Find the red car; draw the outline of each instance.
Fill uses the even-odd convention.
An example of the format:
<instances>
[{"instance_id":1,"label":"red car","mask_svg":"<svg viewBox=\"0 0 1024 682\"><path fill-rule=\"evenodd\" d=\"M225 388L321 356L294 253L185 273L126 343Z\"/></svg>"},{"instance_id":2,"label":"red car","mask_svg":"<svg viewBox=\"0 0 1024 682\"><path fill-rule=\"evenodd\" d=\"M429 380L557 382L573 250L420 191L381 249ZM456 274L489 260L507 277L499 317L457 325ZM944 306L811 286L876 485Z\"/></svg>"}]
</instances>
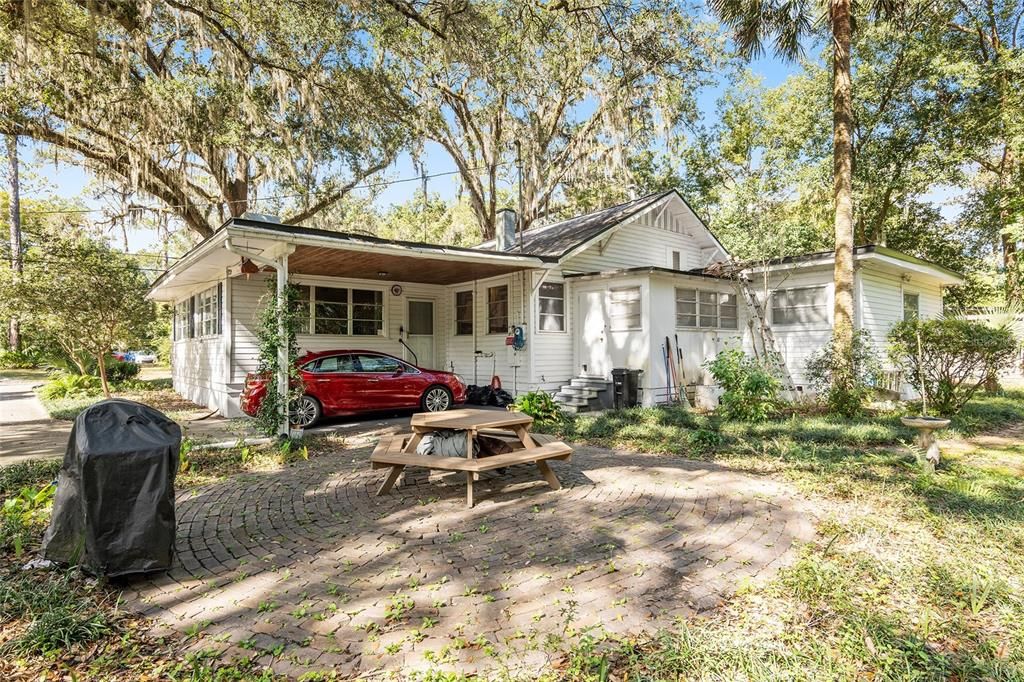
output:
<instances>
[{"instance_id":1,"label":"red car","mask_svg":"<svg viewBox=\"0 0 1024 682\"><path fill-rule=\"evenodd\" d=\"M296 361L305 387L304 395L291 406L290 415L293 423L304 427L312 425L325 416L334 416L393 409L417 408L432 412L444 411L466 401L466 385L459 376L453 373L420 368L391 355L374 351L350 350L333 350L307 354ZM251 416L255 415L266 392L268 376L249 372L246 379L240 402L241 410Z\"/></svg>"}]
</instances>

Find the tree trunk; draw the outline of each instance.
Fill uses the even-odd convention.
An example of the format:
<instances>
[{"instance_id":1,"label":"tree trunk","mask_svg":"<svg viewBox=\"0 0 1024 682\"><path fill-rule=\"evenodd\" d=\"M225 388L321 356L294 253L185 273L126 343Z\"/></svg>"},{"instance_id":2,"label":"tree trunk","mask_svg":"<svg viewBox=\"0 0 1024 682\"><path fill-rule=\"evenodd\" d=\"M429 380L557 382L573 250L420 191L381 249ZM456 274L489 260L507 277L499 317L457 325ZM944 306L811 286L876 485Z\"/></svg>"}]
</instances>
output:
<instances>
[{"instance_id":1,"label":"tree trunk","mask_svg":"<svg viewBox=\"0 0 1024 682\"><path fill-rule=\"evenodd\" d=\"M10 181L9 210L9 224L11 263L11 269L17 279L22 272L20 198L19 165L17 143L17 136L8 135L6 139ZM21 347L20 324L17 316L11 316L8 333L8 348L13 351L19 351Z\"/></svg>"},{"instance_id":2,"label":"tree trunk","mask_svg":"<svg viewBox=\"0 0 1024 682\"><path fill-rule=\"evenodd\" d=\"M853 289L854 274L853 251L854 230L852 194L852 171L853 157L852 144L853 122L850 50L851 44L851 0L831 0L831 11L834 45L833 68L834 147L835 241L834 291L834 313L833 334L843 382L851 388L854 374L852 353L854 312ZM844 386L835 386L841 390Z\"/></svg>"},{"instance_id":3,"label":"tree trunk","mask_svg":"<svg viewBox=\"0 0 1024 682\"><path fill-rule=\"evenodd\" d=\"M111 394L106 372L105 357L107 352L101 352L96 356L99 375L101 382L104 395L107 399L111 398Z\"/></svg>"}]
</instances>

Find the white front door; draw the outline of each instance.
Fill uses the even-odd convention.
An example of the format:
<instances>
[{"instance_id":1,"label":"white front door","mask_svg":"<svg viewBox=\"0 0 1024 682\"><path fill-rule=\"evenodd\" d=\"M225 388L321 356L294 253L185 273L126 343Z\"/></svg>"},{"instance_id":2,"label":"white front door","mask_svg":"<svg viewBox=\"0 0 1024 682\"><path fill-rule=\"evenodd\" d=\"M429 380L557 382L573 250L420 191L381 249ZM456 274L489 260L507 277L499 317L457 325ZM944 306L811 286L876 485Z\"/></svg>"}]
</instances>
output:
<instances>
[{"instance_id":1,"label":"white front door","mask_svg":"<svg viewBox=\"0 0 1024 682\"><path fill-rule=\"evenodd\" d=\"M607 378L609 370L608 349L607 343L608 321L606 306L606 292L602 291L582 292L578 294L576 307L578 318L577 355L581 372L585 376Z\"/></svg>"},{"instance_id":2,"label":"white front door","mask_svg":"<svg viewBox=\"0 0 1024 682\"><path fill-rule=\"evenodd\" d=\"M407 344L415 352L415 358L407 357L407 359L427 369L434 369L436 364L434 329L435 325L434 312L434 302L429 300L409 300L407 314Z\"/></svg>"}]
</instances>

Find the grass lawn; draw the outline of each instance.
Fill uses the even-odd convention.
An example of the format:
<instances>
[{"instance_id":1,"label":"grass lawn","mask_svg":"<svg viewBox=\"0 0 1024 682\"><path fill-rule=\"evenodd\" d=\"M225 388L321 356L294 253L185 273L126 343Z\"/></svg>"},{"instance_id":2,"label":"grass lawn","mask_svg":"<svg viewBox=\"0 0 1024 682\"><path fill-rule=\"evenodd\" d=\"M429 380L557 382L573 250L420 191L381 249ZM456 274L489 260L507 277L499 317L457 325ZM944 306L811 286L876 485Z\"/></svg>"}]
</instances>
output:
<instances>
[{"instance_id":1,"label":"grass lawn","mask_svg":"<svg viewBox=\"0 0 1024 682\"><path fill-rule=\"evenodd\" d=\"M1024 393L978 397L955 421L946 441L945 459L934 476L924 476L904 442L913 437L892 413L853 421L802 415L761 424L729 423L672 409L636 409L578 418L541 427L575 441L709 460L737 469L787 481L801 492L815 511L818 539L801 549L796 562L762 587L745 586L723 607L664 632L638 632L626 641L588 639L561 657L547 680L975 680L1024 680ZM73 574L16 572L32 549L47 516L44 508L15 521L6 514L0 544L0 669L7 665L22 674L72 670L79 679L137 679L141 669L156 679L260 679L263 673L253 668L217 669L212 661L177 655L174 640L156 640L145 633L144 624L116 609L117 588L89 582ZM345 445L339 438L309 439L308 449L243 448L187 453L188 466L179 476L178 486L194 488L235 472L294 465ZM0 469L0 497L13 497L24 487L34 490L53 478L55 462ZM12 538L20 534L21 556L16 558Z\"/></svg>"}]
</instances>

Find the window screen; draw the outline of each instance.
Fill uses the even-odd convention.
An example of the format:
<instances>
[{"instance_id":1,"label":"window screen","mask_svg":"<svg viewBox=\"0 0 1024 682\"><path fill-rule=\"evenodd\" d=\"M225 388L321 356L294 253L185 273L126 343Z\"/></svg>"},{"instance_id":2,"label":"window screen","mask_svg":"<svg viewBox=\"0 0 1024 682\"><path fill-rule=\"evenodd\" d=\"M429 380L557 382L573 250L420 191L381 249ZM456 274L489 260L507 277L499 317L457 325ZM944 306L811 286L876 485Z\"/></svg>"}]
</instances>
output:
<instances>
[{"instance_id":1,"label":"window screen","mask_svg":"<svg viewBox=\"0 0 1024 682\"><path fill-rule=\"evenodd\" d=\"M699 306L699 326L703 328L713 328L718 326L717 293L715 292L700 291L698 294Z\"/></svg>"},{"instance_id":2,"label":"window screen","mask_svg":"<svg viewBox=\"0 0 1024 682\"><path fill-rule=\"evenodd\" d=\"M828 299L826 286L798 288L776 291L772 297L772 320L774 324L804 324L827 323L829 318L828 311Z\"/></svg>"},{"instance_id":3,"label":"window screen","mask_svg":"<svg viewBox=\"0 0 1024 682\"><path fill-rule=\"evenodd\" d=\"M348 305L348 289L316 286L313 290L314 300L314 333L342 335L348 333L349 310Z\"/></svg>"},{"instance_id":4,"label":"window screen","mask_svg":"<svg viewBox=\"0 0 1024 682\"><path fill-rule=\"evenodd\" d=\"M612 331L636 330L642 328L641 287L630 287L610 290L610 327Z\"/></svg>"},{"instance_id":5,"label":"window screen","mask_svg":"<svg viewBox=\"0 0 1024 682\"><path fill-rule=\"evenodd\" d=\"M556 331L560 332L565 330L565 312L564 283L545 282L541 285L538 298L540 315L539 324L541 331Z\"/></svg>"},{"instance_id":6,"label":"window screen","mask_svg":"<svg viewBox=\"0 0 1024 682\"><path fill-rule=\"evenodd\" d=\"M913 293L903 293L903 319L906 321L910 321L918 319L920 314L919 305L919 294Z\"/></svg>"},{"instance_id":7,"label":"window screen","mask_svg":"<svg viewBox=\"0 0 1024 682\"><path fill-rule=\"evenodd\" d=\"M697 327L697 289L676 288L676 323L677 327Z\"/></svg>"},{"instance_id":8,"label":"window screen","mask_svg":"<svg viewBox=\"0 0 1024 682\"><path fill-rule=\"evenodd\" d=\"M378 290L369 290L353 289L351 293L352 297L352 327L351 334L365 336L380 335L383 330L383 292Z\"/></svg>"},{"instance_id":9,"label":"window screen","mask_svg":"<svg viewBox=\"0 0 1024 682\"><path fill-rule=\"evenodd\" d=\"M409 326L408 333L411 335L433 335L433 303L428 301L409 301Z\"/></svg>"}]
</instances>

